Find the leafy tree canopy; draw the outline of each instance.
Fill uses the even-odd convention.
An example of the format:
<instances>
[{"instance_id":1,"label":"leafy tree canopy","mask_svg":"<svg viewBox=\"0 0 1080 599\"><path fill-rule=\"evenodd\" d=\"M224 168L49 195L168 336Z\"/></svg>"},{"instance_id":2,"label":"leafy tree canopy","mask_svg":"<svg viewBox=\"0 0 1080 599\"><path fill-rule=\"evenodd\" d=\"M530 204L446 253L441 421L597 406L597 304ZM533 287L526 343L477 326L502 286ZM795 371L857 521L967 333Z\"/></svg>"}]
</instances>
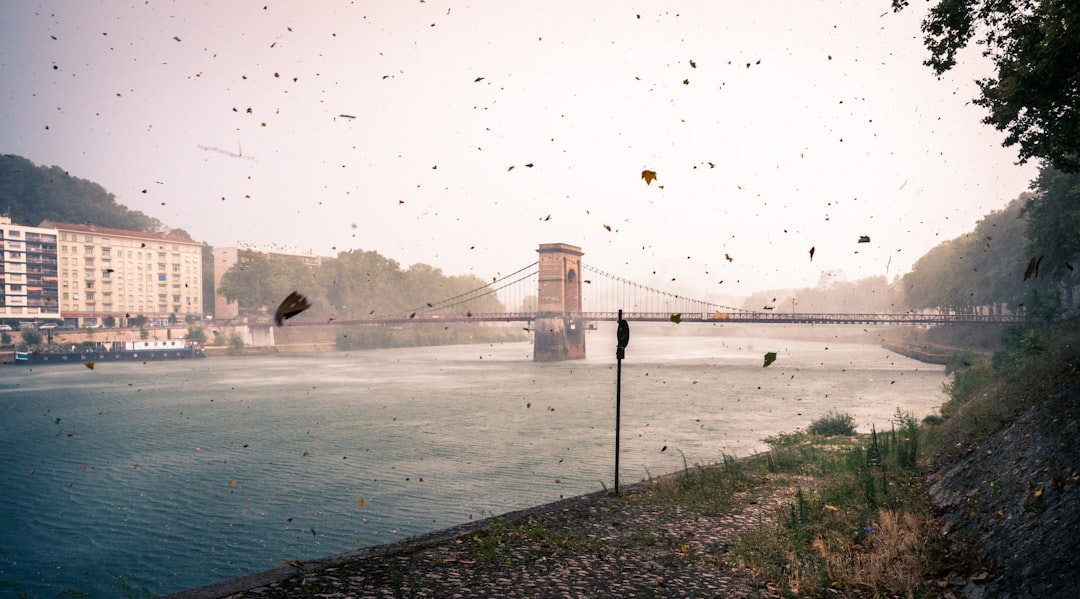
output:
<instances>
[{"instance_id":1,"label":"leafy tree canopy","mask_svg":"<svg viewBox=\"0 0 1080 599\"><path fill-rule=\"evenodd\" d=\"M138 211L134 211L116 202L114 195L108 192L99 184L72 176L57 166L45 167L36 165L23 157L12 155L0 155L0 213L10 217L14 223L36 226L43 220L93 225L137 231L162 232L167 228L157 219Z\"/></svg>"},{"instance_id":2,"label":"leafy tree canopy","mask_svg":"<svg viewBox=\"0 0 1080 599\"><path fill-rule=\"evenodd\" d=\"M925 308L966 311L979 307L989 307L991 312L997 312L1004 308L1014 310L1023 303L1032 283L1022 280L1027 258L1025 247L1025 223L1020 211L1033 194L1023 194L1001 210L993 211L978 222L972 232L935 246L917 261L901 281L908 305L916 310Z\"/></svg>"},{"instance_id":3,"label":"leafy tree canopy","mask_svg":"<svg viewBox=\"0 0 1080 599\"><path fill-rule=\"evenodd\" d=\"M217 291L228 300L239 302L241 311L249 314L270 311L294 290L304 295L313 306L297 319L317 320L328 318L347 320L398 315L414 310L420 310L434 302L457 296L484 286L485 282L474 276L446 276L440 269L424 264L416 264L405 270L395 261L373 251L357 250L339 253L337 257L325 259L318 267L308 267L297 259L285 256L270 256L254 251L241 251L236 264L223 274ZM497 298L491 296L475 303L444 308L451 311L499 312L505 310Z\"/></svg>"},{"instance_id":4,"label":"leafy tree canopy","mask_svg":"<svg viewBox=\"0 0 1080 599\"><path fill-rule=\"evenodd\" d=\"M997 75L977 80L982 96L973 100L990 111L984 122L1007 133L1004 146L1018 145L1021 163L1033 158L1045 158L1061 171L1080 172L1080 3L1075 0L939 0L921 26L931 57L924 63L940 75L957 65L957 53L974 41L994 64ZM893 10L898 11L908 6L908 0L892 0Z\"/></svg>"}]
</instances>

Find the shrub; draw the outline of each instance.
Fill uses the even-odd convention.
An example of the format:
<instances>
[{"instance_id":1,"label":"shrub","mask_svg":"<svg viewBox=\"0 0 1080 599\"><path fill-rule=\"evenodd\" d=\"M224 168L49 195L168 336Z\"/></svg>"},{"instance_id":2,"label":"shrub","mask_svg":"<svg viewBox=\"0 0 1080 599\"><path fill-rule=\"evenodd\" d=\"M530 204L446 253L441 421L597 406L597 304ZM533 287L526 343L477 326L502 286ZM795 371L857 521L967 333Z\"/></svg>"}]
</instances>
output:
<instances>
[{"instance_id":1,"label":"shrub","mask_svg":"<svg viewBox=\"0 0 1080 599\"><path fill-rule=\"evenodd\" d=\"M850 414L842 413L830 412L825 415L813 421L807 430L812 434L827 437L834 436L851 435L855 433L855 423L853 418Z\"/></svg>"},{"instance_id":2,"label":"shrub","mask_svg":"<svg viewBox=\"0 0 1080 599\"><path fill-rule=\"evenodd\" d=\"M41 344L42 340L42 334L36 330L30 329L25 329L21 331L21 336L23 344L27 346L36 346Z\"/></svg>"},{"instance_id":3,"label":"shrub","mask_svg":"<svg viewBox=\"0 0 1080 599\"><path fill-rule=\"evenodd\" d=\"M227 353L231 355L236 355L242 352L245 345L243 340L238 334L234 334L229 337Z\"/></svg>"},{"instance_id":4,"label":"shrub","mask_svg":"<svg viewBox=\"0 0 1080 599\"><path fill-rule=\"evenodd\" d=\"M187 336L188 340L202 344L205 344L207 339L205 330L201 327L191 327L188 331Z\"/></svg>"}]
</instances>

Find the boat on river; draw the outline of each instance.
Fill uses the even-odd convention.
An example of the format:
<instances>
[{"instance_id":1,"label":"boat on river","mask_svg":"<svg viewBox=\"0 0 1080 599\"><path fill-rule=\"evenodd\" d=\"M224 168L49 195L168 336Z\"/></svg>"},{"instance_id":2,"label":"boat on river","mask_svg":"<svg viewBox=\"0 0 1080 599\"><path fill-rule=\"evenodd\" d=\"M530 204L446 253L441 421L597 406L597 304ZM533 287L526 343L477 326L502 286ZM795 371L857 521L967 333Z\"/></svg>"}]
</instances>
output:
<instances>
[{"instance_id":1,"label":"boat on river","mask_svg":"<svg viewBox=\"0 0 1080 599\"><path fill-rule=\"evenodd\" d=\"M199 343L180 340L168 340L122 341L72 346L68 349L51 349L24 351L15 350L13 361L4 360L4 364L27 365L89 363L124 361L158 361L205 358L205 350Z\"/></svg>"}]
</instances>

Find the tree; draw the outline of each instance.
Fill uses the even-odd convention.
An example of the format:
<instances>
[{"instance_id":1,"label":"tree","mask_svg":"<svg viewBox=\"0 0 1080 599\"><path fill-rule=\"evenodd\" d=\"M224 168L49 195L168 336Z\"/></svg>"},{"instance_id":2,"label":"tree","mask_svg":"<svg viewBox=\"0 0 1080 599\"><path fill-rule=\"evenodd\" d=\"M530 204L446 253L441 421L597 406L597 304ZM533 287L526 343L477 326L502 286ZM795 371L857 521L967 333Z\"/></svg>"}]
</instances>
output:
<instances>
[{"instance_id":1,"label":"tree","mask_svg":"<svg viewBox=\"0 0 1080 599\"><path fill-rule=\"evenodd\" d=\"M1025 282L1022 276L1027 263L1024 241L1025 223L1021 216L1021 210L1032 194L1023 194L1001 210L993 211L978 222L972 232L935 246L917 261L901 281L909 306L916 309L938 309L952 311L968 311L985 306L996 314L1004 307L1014 308L1024 302L1032 282Z\"/></svg>"},{"instance_id":2,"label":"tree","mask_svg":"<svg viewBox=\"0 0 1080 599\"><path fill-rule=\"evenodd\" d=\"M1027 221L1027 251L1039 261L1037 281L1060 286L1068 307L1074 305L1073 289L1080 281L1076 268L1080 266L1080 174L1067 174L1044 166L1032 187L1039 192L1028 197L1022 211Z\"/></svg>"},{"instance_id":3,"label":"tree","mask_svg":"<svg viewBox=\"0 0 1080 599\"><path fill-rule=\"evenodd\" d=\"M40 332L32 329L25 329L20 332L22 343L27 346L37 346L41 344L43 338Z\"/></svg>"},{"instance_id":4,"label":"tree","mask_svg":"<svg viewBox=\"0 0 1080 599\"><path fill-rule=\"evenodd\" d=\"M0 205L14 222L35 226L44 220L78 223L138 231L156 232L165 229L160 221L141 212L131 210L116 202L115 196L96 183L74 177L57 166L45 167L36 165L23 157L12 155L0 155Z\"/></svg>"},{"instance_id":5,"label":"tree","mask_svg":"<svg viewBox=\"0 0 1080 599\"><path fill-rule=\"evenodd\" d=\"M270 257L257 251L245 250L239 253L238 262L223 275L217 291L229 301L237 301L242 311L249 314L275 307L294 290L300 290L313 305L311 314L325 313L325 301L322 289L316 282L314 272L298 259L289 257Z\"/></svg>"},{"instance_id":6,"label":"tree","mask_svg":"<svg viewBox=\"0 0 1080 599\"><path fill-rule=\"evenodd\" d=\"M1080 172L1080 4L1074 0L940 0L922 23L926 46L932 55L924 63L940 75L956 66L958 53L974 41L994 64L997 75L977 80L982 95L973 102L989 110L985 123L1007 132L1004 146L1019 145L1020 162L1043 157L1064 172ZM893 0L893 9L898 12L908 6L908 0Z\"/></svg>"}]
</instances>

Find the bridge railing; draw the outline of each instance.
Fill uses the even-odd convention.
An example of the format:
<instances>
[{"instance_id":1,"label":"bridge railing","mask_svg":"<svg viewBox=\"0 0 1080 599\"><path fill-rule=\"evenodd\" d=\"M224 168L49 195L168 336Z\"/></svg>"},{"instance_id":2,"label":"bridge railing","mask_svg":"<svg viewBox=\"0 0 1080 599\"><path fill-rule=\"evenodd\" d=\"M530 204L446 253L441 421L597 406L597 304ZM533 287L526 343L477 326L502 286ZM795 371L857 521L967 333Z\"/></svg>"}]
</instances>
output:
<instances>
[{"instance_id":1,"label":"bridge railing","mask_svg":"<svg viewBox=\"0 0 1080 599\"><path fill-rule=\"evenodd\" d=\"M794 313L749 311L681 313L676 315L666 312L623 312L623 318L629 321L650 322L678 321L683 322L743 323L799 324L863 324L868 325L913 324L928 325L977 324L996 325L1020 323L1024 316L1013 314L1000 315L978 314L907 313ZM618 317L618 312L583 312L579 316L583 321L615 321Z\"/></svg>"}]
</instances>

